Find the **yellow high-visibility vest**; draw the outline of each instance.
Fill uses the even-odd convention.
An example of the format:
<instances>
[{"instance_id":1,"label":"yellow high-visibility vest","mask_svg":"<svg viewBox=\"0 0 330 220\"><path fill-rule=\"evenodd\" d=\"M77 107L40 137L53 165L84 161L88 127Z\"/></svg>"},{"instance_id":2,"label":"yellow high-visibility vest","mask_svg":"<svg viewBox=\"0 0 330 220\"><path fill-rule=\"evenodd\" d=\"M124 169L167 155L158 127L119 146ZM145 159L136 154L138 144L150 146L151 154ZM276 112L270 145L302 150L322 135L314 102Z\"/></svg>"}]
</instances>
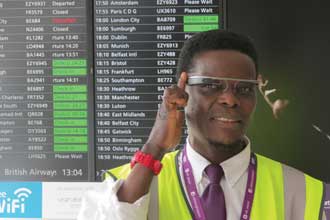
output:
<instances>
[{"instance_id":1,"label":"yellow high-visibility vest","mask_svg":"<svg viewBox=\"0 0 330 220\"><path fill-rule=\"evenodd\" d=\"M322 220L326 219L322 209L323 201L324 186L323 182L309 176L295 169L257 154L257 173L255 190L250 219L255 220ZM193 219L193 213L184 190L179 173L181 156L178 150L165 155L162 161L163 168L151 187L151 200L149 208L148 220L189 220ZM113 178L118 179L125 179L128 175L131 167L127 164L123 166L109 170Z\"/></svg>"}]
</instances>

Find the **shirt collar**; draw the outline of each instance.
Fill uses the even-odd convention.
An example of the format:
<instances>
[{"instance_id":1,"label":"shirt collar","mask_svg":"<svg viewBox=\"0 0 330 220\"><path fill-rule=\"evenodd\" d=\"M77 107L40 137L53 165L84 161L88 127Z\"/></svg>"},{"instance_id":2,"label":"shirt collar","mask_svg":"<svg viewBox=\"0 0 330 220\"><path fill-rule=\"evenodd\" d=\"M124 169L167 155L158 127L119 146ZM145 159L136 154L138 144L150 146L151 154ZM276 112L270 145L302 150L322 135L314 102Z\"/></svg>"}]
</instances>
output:
<instances>
[{"instance_id":1,"label":"shirt collar","mask_svg":"<svg viewBox=\"0 0 330 220\"><path fill-rule=\"evenodd\" d=\"M225 178L228 182L230 186L234 186L240 178L247 170L249 165L250 159L251 150L250 141L246 136L245 138L247 145L242 151L230 158L220 164L224 171ZM201 182L203 175L204 170L210 163L209 161L193 149L190 144L187 137L186 146L187 144L187 157L190 162L192 167L193 173L196 183Z\"/></svg>"}]
</instances>

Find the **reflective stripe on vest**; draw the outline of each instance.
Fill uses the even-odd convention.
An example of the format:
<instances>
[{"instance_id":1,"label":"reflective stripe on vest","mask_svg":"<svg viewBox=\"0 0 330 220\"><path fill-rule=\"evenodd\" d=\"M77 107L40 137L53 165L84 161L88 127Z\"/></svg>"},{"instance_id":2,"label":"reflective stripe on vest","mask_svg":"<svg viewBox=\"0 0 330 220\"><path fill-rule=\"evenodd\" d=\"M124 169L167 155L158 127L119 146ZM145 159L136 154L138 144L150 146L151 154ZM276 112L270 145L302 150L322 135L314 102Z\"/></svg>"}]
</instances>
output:
<instances>
[{"instance_id":1,"label":"reflective stripe on vest","mask_svg":"<svg viewBox=\"0 0 330 220\"><path fill-rule=\"evenodd\" d=\"M323 183L293 168L259 155L257 155L257 180L250 220L321 220L325 220L324 214L321 208L323 192ZM158 204L156 198L151 198L150 210L157 210L158 214L154 212L149 216L148 220L173 220L192 220L192 212L182 186L179 174L179 170L181 167L178 151L167 154L162 161L163 165L163 169L157 178L158 186L154 183L151 190L151 196L158 195ZM118 178L126 178L130 170L129 165L124 166L110 170L111 173ZM154 219L157 214L159 218Z\"/></svg>"}]
</instances>

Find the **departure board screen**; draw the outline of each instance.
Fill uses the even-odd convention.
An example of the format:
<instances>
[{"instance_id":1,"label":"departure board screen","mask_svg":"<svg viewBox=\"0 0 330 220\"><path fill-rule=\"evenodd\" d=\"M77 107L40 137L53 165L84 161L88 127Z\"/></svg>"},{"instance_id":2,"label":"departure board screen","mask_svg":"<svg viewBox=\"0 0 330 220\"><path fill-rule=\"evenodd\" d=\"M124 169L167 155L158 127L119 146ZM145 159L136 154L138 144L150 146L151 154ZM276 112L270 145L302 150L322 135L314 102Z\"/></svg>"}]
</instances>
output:
<instances>
[{"instance_id":1,"label":"departure board screen","mask_svg":"<svg viewBox=\"0 0 330 220\"><path fill-rule=\"evenodd\" d=\"M127 163L135 152L143 146L151 130L164 89L175 82L175 75L178 56L184 41L197 32L225 28L226 8L224 0L45 0L0 0L0 180L21 181L99 181L105 170Z\"/></svg>"},{"instance_id":2,"label":"departure board screen","mask_svg":"<svg viewBox=\"0 0 330 220\"><path fill-rule=\"evenodd\" d=\"M96 0L94 5L95 11L94 39L95 45L95 98L96 164L97 176L105 170L128 162L134 153L141 148L146 141L153 125L158 107L161 102L163 92L166 87L174 83L178 56L184 41L197 32L215 29L224 28L225 20L225 6L223 1L217 0L146 0L134 1Z\"/></svg>"},{"instance_id":3,"label":"departure board screen","mask_svg":"<svg viewBox=\"0 0 330 220\"><path fill-rule=\"evenodd\" d=\"M89 69L88 52L87 9L85 0L9 0L0 2L0 180L39 180L43 181L74 180L88 180L90 175L88 170L89 158L88 152L90 147L89 126L93 119L89 114L93 106L88 104L89 93L93 92L89 85L88 73Z\"/></svg>"}]
</instances>

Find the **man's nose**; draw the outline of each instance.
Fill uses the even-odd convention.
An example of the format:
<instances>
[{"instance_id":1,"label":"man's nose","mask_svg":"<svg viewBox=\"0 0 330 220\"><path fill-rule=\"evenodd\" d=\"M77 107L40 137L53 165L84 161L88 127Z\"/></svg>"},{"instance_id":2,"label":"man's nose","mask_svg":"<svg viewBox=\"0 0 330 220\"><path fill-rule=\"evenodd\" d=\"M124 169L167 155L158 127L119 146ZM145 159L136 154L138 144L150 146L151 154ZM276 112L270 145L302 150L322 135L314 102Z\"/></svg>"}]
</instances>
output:
<instances>
[{"instance_id":1,"label":"man's nose","mask_svg":"<svg viewBox=\"0 0 330 220\"><path fill-rule=\"evenodd\" d=\"M233 86L228 85L227 88L218 95L218 102L222 105L232 108L234 108L240 105L240 101L238 97L235 95L234 90L232 87Z\"/></svg>"}]
</instances>

